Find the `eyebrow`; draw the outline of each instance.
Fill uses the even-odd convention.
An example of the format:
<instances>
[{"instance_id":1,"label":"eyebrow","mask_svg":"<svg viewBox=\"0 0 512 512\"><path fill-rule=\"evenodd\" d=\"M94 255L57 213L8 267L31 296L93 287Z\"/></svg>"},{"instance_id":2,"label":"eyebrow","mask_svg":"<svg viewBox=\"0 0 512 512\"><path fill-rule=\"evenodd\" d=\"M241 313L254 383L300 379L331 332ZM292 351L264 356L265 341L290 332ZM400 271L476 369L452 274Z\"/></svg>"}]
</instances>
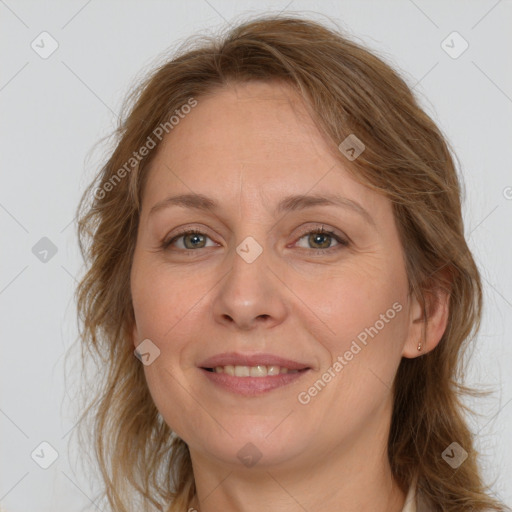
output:
<instances>
[{"instance_id":1,"label":"eyebrow","mask_svg":"<svg viewBox=\"0 0 512 512\"><path fill-rule=\"evenodd\" d=\"M308 194L306 195L293 195L283 198L278 204L276 208L276 213L279 214L284 212L295 211L317 206L334 206L348 208L362 216L367 222L375 227L375 222L367 210L362 207L359 203L343 196L335 194ZM209 212L217 211L219 207L218 203L214 200L202 194L192 193L170 196L156 203L150 210L149 215L168 207L175 206L200 210Z\"/></svg>"}]
</instances>

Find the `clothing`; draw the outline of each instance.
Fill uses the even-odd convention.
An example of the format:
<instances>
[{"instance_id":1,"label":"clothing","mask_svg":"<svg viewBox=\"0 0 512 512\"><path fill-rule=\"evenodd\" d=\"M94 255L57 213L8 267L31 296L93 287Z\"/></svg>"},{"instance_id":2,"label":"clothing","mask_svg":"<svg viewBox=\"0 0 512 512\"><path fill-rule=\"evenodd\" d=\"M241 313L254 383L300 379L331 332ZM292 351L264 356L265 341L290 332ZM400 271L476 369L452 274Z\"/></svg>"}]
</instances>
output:
<instances>
[{"instance_id":1,"label":"clothing","mask_svg":"<svg viewBox=\"0 0 512 512\"><path fill-rule=\"evenodd\" d=\"M416 487L414 484L409 487L409 490L407 494L402 512L417 512L416 499Z\"/></svg>"},{"instance_id":2,"label":"clothing","mask_svg":"<svg viewBox=\"0 0 512 512\"><path fill-rule=\"evenodd\" d=\"M421 496L417 492L416 479L414 479L410 486L405 500L404 505L402 512L428 512L431 510L424 501Z\"/></svg>"}]
</instances>

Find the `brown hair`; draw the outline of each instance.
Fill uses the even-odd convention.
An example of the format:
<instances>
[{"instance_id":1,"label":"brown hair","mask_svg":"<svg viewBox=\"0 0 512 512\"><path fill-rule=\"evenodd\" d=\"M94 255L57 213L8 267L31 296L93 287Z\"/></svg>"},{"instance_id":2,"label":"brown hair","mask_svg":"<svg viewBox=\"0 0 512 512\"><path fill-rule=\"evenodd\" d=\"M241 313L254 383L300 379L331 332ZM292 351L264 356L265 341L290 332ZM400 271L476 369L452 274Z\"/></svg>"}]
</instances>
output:
<instances>
[{"instance_id":1,"label":"brown hair","mask_svg":"<svg viewBox=\"0 0 512 512\"><path fill-rule=\"evenodd\" d=\"M410 292L419 299L428 318L436 288L450 290L449 323L438 347L421 357L402 360L395 379L394 404L388 448L391 470L404 492L418 474L418 486L434 510L452 512L506 509L490 496L479 474L473 437L463 417L462 394L470 391L461 384L463 351L479 330L482 304L481 283L477 267L464 238L460 184L447 142L430 117L421 109L405 81L382 60L359 45L316 22L288 16L266 16L240 24L221 37L196 39L155 71L128 99L129 110L116 130L116 147L94 182L86 190L78 208L80 249L89 268L76 290L84 354L95 357L98 367L98 388L83 417L93 421L96 454L105 484L105 493L114 510L123 512L151 504L162 510L187 510L195 489L188 446L172 432L157 411L146 384L142 365L134 356L131 341L134 314L131 301L129 276L136 237L145 171L160 145L126 168L134 152L145 145L159 125L169 124L169 116L182 106L231 82L282 80L291 85L302 95L318 128L328 137L334 149L352 132L366 145L365 151L352 163L337 152L345 167L361 183L390 198L404 251ZM442 458L442 453L454 440L468 452L468 459L455 470Z\"/></svg>"}]
</instances>

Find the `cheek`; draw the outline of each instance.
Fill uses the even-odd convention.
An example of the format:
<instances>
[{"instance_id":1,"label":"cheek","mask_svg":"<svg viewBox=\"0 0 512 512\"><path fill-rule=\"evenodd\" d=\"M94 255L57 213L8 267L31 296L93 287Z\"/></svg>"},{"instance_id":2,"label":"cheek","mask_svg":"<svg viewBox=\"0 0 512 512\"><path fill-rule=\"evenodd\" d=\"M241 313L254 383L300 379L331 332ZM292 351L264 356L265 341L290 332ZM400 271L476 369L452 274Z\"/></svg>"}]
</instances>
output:
<instances>
[{"instance_id":1,"label":"cheek","mask_svg":"<svg viewBox=\"0 0 512 512\"><path fill-rule=\"evenodd\" d=\"M389 399L395 374L401 359L402 346L407 331L405 293L402 281L381 274L370 279L368 275L352 273L336 276L324 282L321 290L310 291L308 306L315 310L315 321L308 326L310 332L324 349L321 369L304 385L299 400L312 414L333 426L334 438L342 431L348 432L358 430L367 419L373 416Z\"/></svg>"},{"instance_id":2,"label":"cheek","mask_svg":"<svg viewBox=\"0 0 512 512\"><path fill-rule=\"evenodd\" d=\"M197 416L197 403L189 397L196 395L189 385L190 374L196 369L191 367L186 356L191 345L190 341L195 336L191 331L191 325L200 325L201 317L204 322L204 311L201 307L201 299L209 289L196 280L149 261L143 265L135 260L131 286L133 303L137 327L137 335L139 339L133 342L136 344L147 338L158 347L159 354L150 365L144 366L145 377L151 395L156 406L169 426L181 437L187 439L195 431L194 420Z\"/></svg>"},{"instance_id":3,"label":"cheek","mask_svg":"<svg viewBox=\"0 0 512 512\"><path fill-rule=\"evenodd\" d=\"M327 409L337 410L342 415L354 408L376 407L388 393L401 358L402 349L407 332L406 304L407 296L407 283L405 275L397 265L383 262L379 264L340 269L329 274L329 278L320 278L304 283L296 290L298 296L306 298L302 316L308 316L307 327L312 336L323 348L322 369L308 385L321 389L322 398L317 403L328 404ZM322 382L315 384L319 376ZM344 397L343 401L338 400L340 396Z\"/></svg>"},{"instance_id":4,"label":"cheek","mask_svg":"<svg viewBox=\"0 0 512 512\"><path fill-rule=\"evenodd\" d=\"M329 339L334 346L338 345L342 340L346 342L377 323L377 329L390 331L389 326L398 323L394 320L399 317L401 310L405 310L406 288L402 275L383 264L376 268L365 266L347 266L303 279L295 279L294 290L302 300L304 311L309 310L309 316L317 327L325 335L319 338Z\"/></svg>"},{"instance_id":5,"label":"cheek","mask_svg":"<svg viewBox=\"0 0 512 512\"><path fill-rule=\"evenodd\" d=\"M132 282L131 286L133 303L139 338L151 338L156 344L165 344L170 338L177 346L182 338L180 332L201 307L201 302L207 295L212 286L203 276L197 274L189 275L185 272L178 272L160 263L153 263L148 261L146 265L141 262L132 273Z\"/></svg>"}]
</instances>

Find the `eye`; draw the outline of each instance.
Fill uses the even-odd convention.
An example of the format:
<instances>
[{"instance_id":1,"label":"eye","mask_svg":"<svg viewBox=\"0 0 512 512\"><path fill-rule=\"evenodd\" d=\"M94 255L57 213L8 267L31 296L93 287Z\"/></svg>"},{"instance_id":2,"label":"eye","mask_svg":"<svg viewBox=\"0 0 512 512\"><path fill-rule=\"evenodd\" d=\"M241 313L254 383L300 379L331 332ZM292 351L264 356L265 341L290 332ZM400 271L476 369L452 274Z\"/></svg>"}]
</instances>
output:
<instances>
[{"instance_id":1,"label":"eye","mask_svg":"<svg viewBox=\"0 0 512 512\"><path fill-rule=\"evenodd\" d=\"M163 249L167 249L170 245L176 244L177 248L183 250L196 249L200 249L206 247L206 241L209 237L204 233L198 230L192 229L188 229L190 230L183 231L169 240L163 242L162 247Z\"/></svg>"},{"instance_id":2,"label":"eye","mask_svg":"<svg viewBox=\"0 0 512 512\"><path fill-rule=\"evenodd\" d=\"M324 230L323 225L320 229L310 230L301 235L299 242L305 238L305 243L310 246L301 248L313 250L320 254L336 248L345 247L349 245L348 241L333 231L329 230ZM207 247L207 240L210 239L205 233L195 229L186 229L161 244L162 249L169 249L173 244L177 249L186 251L189 250L201 249ZM209 247L217 245L213 240ZM332 246L332 241L336 241L337 245Z\"/></svg>"},{"instance_id":3,"label":"eye","mask_svg":"<svg viewBox=\"0 0 512 512\"><path fill-rule=\"evenodd\" d=\"M319 254L328 250L333 249L339 246L348 246L349 242L331 230L324 230L322 225L321 229L312 230L305 232L299 239L299 241L305 239L306 247L302 246L303 248L316 250ZM338 242L336 246L331 245L332 241Z\"/></svg>"}]
</instances>

